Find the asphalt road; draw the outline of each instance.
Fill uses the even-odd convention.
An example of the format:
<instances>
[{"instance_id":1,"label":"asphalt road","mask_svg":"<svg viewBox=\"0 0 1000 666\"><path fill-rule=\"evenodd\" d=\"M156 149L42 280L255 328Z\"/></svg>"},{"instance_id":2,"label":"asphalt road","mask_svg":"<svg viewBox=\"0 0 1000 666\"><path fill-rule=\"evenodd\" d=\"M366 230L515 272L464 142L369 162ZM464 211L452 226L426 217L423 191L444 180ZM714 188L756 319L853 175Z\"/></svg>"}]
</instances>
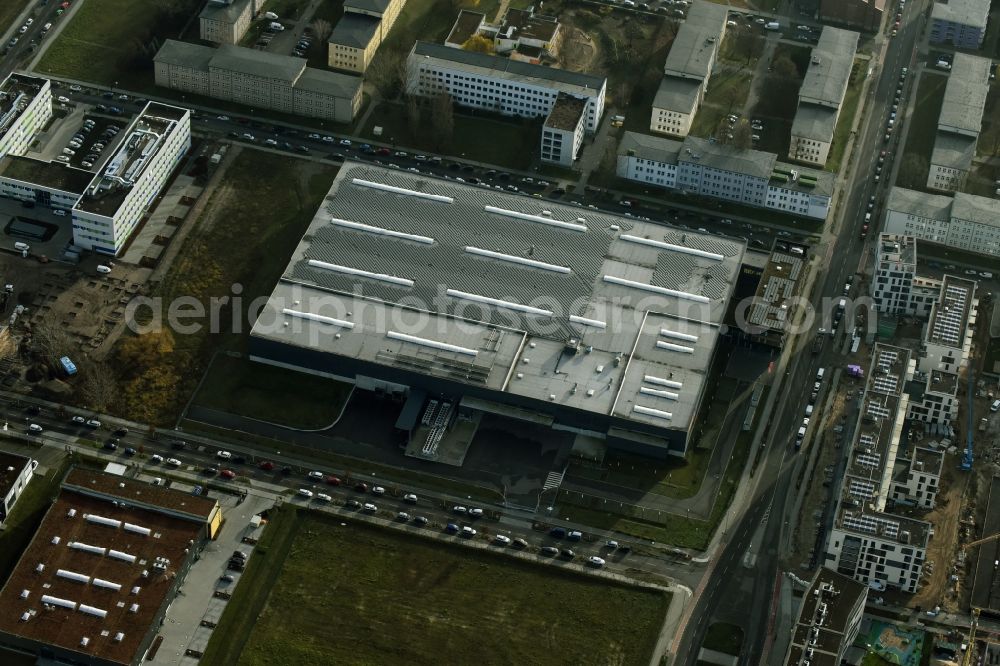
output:
<instances>
[{"instance_id":1,"label":"asphalt road","mask_svg":"<svg viewBox=\"0 0 1000 666\"><path fill-rule=\"evenodd\" d=\"M53 0L46 0L34 4L31 15L33 22L24 33L19 33L20 25L14 27L13 32L1 46L2 60L0 60L0 80L4 79L7 75L23 66L38 48L47 35L43 34L43 26L47 23L54 23L50 33L55 31L55 23L62 18L55 16L60 7L60 2ZM11 44L11 40L16 37L16 43Z\"/></svg>"},{"instance_id":2,"label":"asphalt road","mask_svg":"<svg viewBox=\"0 0 1000 666\"><path fill-rule=\"evenodd\" d=\"M783 380L781 401L776 405L764 455L756 473L760 481L744 515L732 530L732 536L718 557L713 579L695 602L675 664L694 664L707 627L717 618L742 625L746 638L738 663L755 666L761 663L771 622L776 577L779 573L781 533L792 506L793 481L805 456L795 455L792 440L804 413L804 406L818 367L842 363L839 343L851 326L845 318L833 343L828 342L818 358L804 348L789 361L789 375ZM872 219L877 222L890 178L876 178L879 151L888 151L884 169L888 174L900 134L906 129L899 122L888 143L884 139L887 117L895 98L901 67L912 68L915 45L923 25L923 3L913 1L906 9L900 34L890 40L884 59L876 65L877 82L866 110L850 168L846 200L842 201L843 220L837 234L825 236L833 246L819 245L815 250L825 255L819 269L824 275L814 306L820 307L823 298L834 299L842 295L847 278L855 273L866 244L873 244L878 231L874 223L866 240L860 234L869 201L875 197ZM748 539L760 528L763 514L769 516L758 538L763 545L750 569L741 566L748 549ZM906 97L912 92L913 76L907 76L899 109L905 108Z\"/></svg>"}]
</instances>

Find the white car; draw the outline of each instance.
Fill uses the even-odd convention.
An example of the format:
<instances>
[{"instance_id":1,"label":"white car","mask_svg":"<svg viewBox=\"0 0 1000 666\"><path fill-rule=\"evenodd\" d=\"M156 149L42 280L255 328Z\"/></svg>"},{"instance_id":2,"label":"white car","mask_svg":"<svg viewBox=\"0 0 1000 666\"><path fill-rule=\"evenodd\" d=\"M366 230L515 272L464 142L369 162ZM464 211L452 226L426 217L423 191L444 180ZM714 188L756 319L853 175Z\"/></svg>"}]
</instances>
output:
<instances>
[{"instance_id":1,"label":"white car","mask_svg":"<svg viewBox=\"0 0 1000 666\"><path fill-rule=\"evenodd\" d=\"M342 139L339 141L339 145L344 146L351 146L352 144L351 140L346 139Z\"/></svg>"},{"instance_id":2,"label":"white car","mask_svg":"<svg viewBox=\"0 0 1000 666\"><path fill-rule=\"evenodd\" d=\"M164 463L164 457L158 454L153 454L150 458L151 462L158 463Z\"/></svg>"},{"instance_id":3,"label":"white car","mask_svg":"<svg viewBox=\"0 0 1000 666\"><path fill-rule=\"evenodd\" d=\"M335 142L335 138L331 136L322 136L322 141L326 143L331 143Z\"/></svg>"},{"instance_id":4,"label":"white car","mask_svg":"<svg viewBox=\"0 0 1000 666\"><path fill-rule=\"evenodd\" d=\"M482 517L484 514L483 509L479 508L472 508L468 510L468 515L475 517Z\"/></svg>"},{"instance_id":5,"label":"white car","mask_svg":"<svg viewBox=\"0 0 1000 666\"><path fill-rule=\"evenodd\" d=\"M100 428L102 424L99 420L95 419L90 419L86 421L86 425L92 428Z\"/></svg>"},{"instance_id":6,"label":"white car","mask_svg":"<svg viewBox=\"0 0 1000 666\"><path fill-rule=\"evenodd\" d=\"M468 513L468 509L466 507L459 505L457 505L453 507L453 511L454 513L463 515Z\"/></svg>"},{"instance_id":7,"label":"white car","mask_svg":"<svg viewBox=\"0 0 1000 666\"><path fill-rule=\"evenodd\" d=\"M605 543L605 547L611 550L616 550L619 546L618 542L613 540L610 540Z\"/></svg>"},{"instance_id":8,"label":"white car","mask_svg":"<svg viewBox=\"0 0 1000 666\"><path fill-rule=\"evenodd\" d=\"M326 502L330 502L332 501L332 497L330 495L322 493L318 493L316 496L316 500Z\"/></svg>"},{"instance_id":9,"label":"white car","mask_svg":"<svg viewBox=\"0 0 1000 666\"><path fill-rule=\"evenodd\" d=\"M38 434L43 432L43 428L37 424L31 423L28 427L29 432Z\"/></svg>"},{"instance_id":10,"label":"white car","mask_svg":"<svg viewBox=\"0 0 1000 666\"><path fill-rule=\"evenodd\" d=\"M229 121L230 119L228 116L224 115L219 115L218 117L217 115L217 120L224 121Z\"/></svg>"},{"instance_id":11,"label":"white car","mask_svg":"<svg viewBox=\"0 0 1000 666\"><path fill-rule=\"evenodd\" d=\"M416 504L418 501L418 496L413 493L408 493L403 496L403 500L408 503L412 504Z\"/></svg>"},{"instance_id":12,"label":"white car","mask_svg":"<svg viewBox=\"0 0 1000 666\"><path fill-rule=\"evenodd\" d=\"M470 538L476 535L477 531L473 528L469 526L463 526L461 532L462 536L467 537L465 538Z\"/></svg>"},{"instance_id":13,"label":"white car","mask_svg":"<svg viewBox=\"0 0 1000 666\"><path fill-rule=\"evenodd\" d=\"M174 467L180 467L182 463L179 459L173 458L169 458L164 462L168 465Z\"/></svg>"},{"instance_id":14,"label":"white car","mask_svg":"<svg viewBox=\"0 0 1000 666\"><path fill-rule=\"evenodd\" d=\"M299 496L306 498L312 498L315 494L310 490L302 488L297 491Z\"/></svg>"},{"instance_id":15,"label":"white car","mask_svg":"<svg viewBox=\"0 0 1000 666\"><path fill-rule=\"evenodd\" d=\"M990 272L985 272L985 271L979 273L979 277L983 278L984 279L992 279L994 275Z\"/></svg>"},{"instance_id":16,"label":"white car","mask_svg":"<svg viewBox=\"0 0 1000 666\"><path fill-rule=\"evenodd\" d=\"M494 541L499 545L507 546L511 544L511 539L504 535L499 534L495 536Z\"/></svg>"},{"instance_id":17,"label":"white car","mask_svg":"<svg viewBox=\"0 0 1000 666\"><path fill-rule=\"evenodd\" d=\"M277 146L278 142L274 139L272 138L268 138L270 139L266 139L264 143L267 145L273 146Z\"/></svg>"},{"instance_id":18,"label":"white car","mask_svg":"<svg viewBox=\"0 0 1000 666\"><path fill-rule=\"evenodd\" d=\"M381 496L385 494L385 487L375 485L371 489L372 494Z\"/></svg>"},{"instance_id":19,"label":"white car","mask_svg":"<svg viewBox=\"0 0 1000 666\"><path fill-rule=\"evenodd\" d=\"M82 87L78 84L74 84L69 86L69 90L75 92L80 92L82 91Z\"/></svg>"},{"instance_id":20,"label":"white car","mask_svg":"<svg viewBox=\"0 0 1000 666\"><path fill-rule=\"evenodd\" d=\"M595 567L603 567L606 563L604 559L600 557L596 556L592 556L588 558L588 563Z\"/></svg>"},{"instance_id":21,"label":"white car","mask_svg":"<svg viewBox=\"0 0 1000 666\"><path fill-rule=\"evenodd\" d=\"M219 450L217 453L217 458L225 460L228 460L232 458L232 454L230 452L223 450Z\"/></svg>"},{"instance_id":22,"label":"white car","mask_svg":"<svg viewBox=\"0 0 1000 666\"><path fill-rule=\"evenodd\" d=\"M377 512L378 509L376 505L372 503L365 503L362 508L365 512L373 513Z\"/></svg>"},{"instance_id":23,"label":"white car","mask_svg":"<svg viewBox=\"0 0 1000 666\"><path fill-rule=\"evenodd\" d=\"M73 416L71 420L73 423L80 424L84 424L87 420L82 416Z\"/></svg>"},{"instance_id":24,"label":"white car","mask_svg":"<svg viewBox=\"0 0 1000 666\"><path fill-rule=\"evenodd\" d=\"M311 471L308 475L310 479L323 480L325 476L323 472L317 471Z\"/></svg>"},{"instance_id":25,"label":"white car","mask_svg":"<svg viewBox=\"0 0 1000 666\"><path fill-rule=\"evenodd\" d=\"M69 103L70 99L64 96L60 96L56 99L61 103Z\"/></svg>"}]
</instances>

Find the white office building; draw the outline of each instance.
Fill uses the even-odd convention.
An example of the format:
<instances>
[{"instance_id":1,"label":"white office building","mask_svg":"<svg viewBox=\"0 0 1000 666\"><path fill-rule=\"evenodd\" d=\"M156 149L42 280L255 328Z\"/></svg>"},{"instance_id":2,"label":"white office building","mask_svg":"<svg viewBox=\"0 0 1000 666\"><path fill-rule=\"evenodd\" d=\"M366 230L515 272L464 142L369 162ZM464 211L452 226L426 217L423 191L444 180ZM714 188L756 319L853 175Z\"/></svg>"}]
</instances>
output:
<instances>
[{"instance_id":1,"label":"white office building","mask_svg":"<svg viewBox=\"0 0 1000 666\"><path fill-rule=\"evenodd\" d=\"M27 457L5 452L0 452L0 526L4 523L18 499L33 477L33 473L38 465L37 461Z\"/></svg>"},{"instance_id":2,"label":"white office building","mask_svg":"<svg viewBox=\"0 0 1000 666\"><path fill-rule=\"evenodd\" d=\"M931 14L930 42L934 44L951 43L957 48L978 49L982 44L986 31L990 8L990 0L949 0L945 2L934 2Z\"/></svg>"},{"instance_id":3,"label":"white office building","mask_svg":"<svg viewBox=\"0 0 1000 666\"><path fill-rule=\"evenodd\" d=\"M918 591L930 530L929 523L892 512L887 506L891 492L900 487L893 479L908 400L904 385L913 378L913 364L908 349L876 344L862 400L862 405L839 495L833 528L828 539L824 565L862 583L888 586L911 594Z\"/></svg>"},{"instance_id":4,"label":"white office building","mask_svg":"<svg viewBox=\"0 0 1000 666\"><path fill-rule=\"evenodd\" d=\"M24 156L8 155L0 159L0 196L23 201L31 201L38 205L69 211L74 207L94 176L92 171L75 168L61 162L40 160Z\"/></svg>"},{"instance_id":5,"label":"white office building","mask_svg":"<svg viewBox=\"0 0 1000 666\"><path fill-rule=\"evenodd\" d=\"M943 98L927 182L927 189L950 192L962 189L974 159L990 83L989 77L993 66L990 59L956 53Z\"/></svg>"},{"instance_id":6,"label":"white office building","mask_svg":"<svg viewBox=\"0 0 1000 666\"><path fill-rule=\"evenodd\" d=\"M584 126L587 133L595 133L603 114L607 87L606 78L512 60L504 57L452 48L443 45L417 41L408 57L406 86L408 93L431 98L446 92L460 106L490 111L504 115L532 118L549 116L560 93L586 100Z\"/></svg>"},{"instance_id":7,"label":"white office building","mask_svg":"<svg viewBox=\"0 0 1000 666\"><path fill-rule=\"evenodd\" d=\"M8 155L22 155L26 152L38 131L42 129L52 117L52 104L51 85L48 79L20 74L11 74L0 85L0 157Z\"/></svg>"},{"instance_id":8,"label":"white office building","mask_svg":"<svg viewBox=\"0 0 1000 666\"><path fill-rule=\"evenodd\" d=\"M798 106L792 126L788 158L795 161L822 166L826 164L833 141L841 109L847 90L859 38L857 32L827 26L822 29L819 41L812 51L808 68L798 94Z\"/></svg>"},{"instance_id":9,"label":"white office building","mask_svg":"<svg viewBox=\"0 0 1000 666\"><path fill-rule=\"evenodd\" d=\"M111 157L90 183L72 211L74 242L77 247L115 256L123 250L129 238L191 145L190 114L188 110L151 101L129 126L120 133L117 145L112 147Z\"/></svg>"},{"instance_id":10,"label":"white office building","mask_svg":"<svg viewBox=\"0 0 1000 666\"><path fill-rule=\"evenodd\" d=\"M690 7L686 18L680 25L664 65L664 74L653 102L649 129L654 132L685 137L689 132L695 115L704 97L719 48L723 38L728 16L726 6L702 0L694 0Z\"/></svg>"},{"instance_id":11,"label":"white office building","mask_svg":"<svg viewBox=\"0 0 1000 666\"><path fill-rule=\"evenodd\" d=\"M585 99L572 96L565 93L560 93L551 111L543 124L540 157L542 161L554 163L570 168L577 158L584 139L585 131L586 107L587 103Z\"/></svg>"},{"instance_id":12,"label":"white office building","mask_svg":"<svg viewBox=\"0 0 1000 666\"><path fill-rule=\"evenodd\" d=\"M626 132L619 146L617 174L621 178L691 194L785 212L817 219L825 219L828 213L834 184L832 173L813 172L779 162L775 154L723 145L688 135L682 142L630 132Z\"/></svg>"},{"instance_id":13,"label":"white office building","mask_svg":"<svg viewBox=\"0 0 1000 666\"><path fill-rule=\"evenodd\" d=\"M919 241L925 241L989 256L1000 256L1000 200L957 192L952 196L930 194L902 188L893 187L885 205L886 215L884 229L886 233L916 236Z\"/></svg>"},{"instance_id":14,"label":"white office building","mask_svg":"<svg viewBox=\"0 0 1000 666\"><path fill-rule=\"evenodd\" d=\"M798 618L792 628L788 650L784 662L785 666L839 666L859 633L870 587L825 567L821 567L812 580L801 600Z\"/></svg>"}]
</instances>

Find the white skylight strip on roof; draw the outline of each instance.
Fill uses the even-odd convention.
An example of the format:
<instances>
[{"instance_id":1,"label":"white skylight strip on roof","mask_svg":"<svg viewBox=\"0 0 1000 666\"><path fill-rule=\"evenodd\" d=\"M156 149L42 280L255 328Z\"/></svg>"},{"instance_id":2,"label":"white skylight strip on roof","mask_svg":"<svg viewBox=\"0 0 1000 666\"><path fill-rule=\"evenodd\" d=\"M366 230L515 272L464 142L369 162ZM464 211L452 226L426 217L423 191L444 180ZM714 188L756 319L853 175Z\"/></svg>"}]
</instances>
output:
<instances>
[{"instance_id":1,"label":"white skylight strip on roof","mask_svg":"<svg viewBox=\"0 0 1000 666\"><path fill-rule=\"evenodd\" d=\"M124 530L148 536L151 534L151 530L149 528L134 524L126 522L124 524Z\"/></svg>"},{"instance_id":2,"label":"white skylight strip on roof","mask_svg":"<svg viewBox=\"0 0 1000 666\"><path fill-rule=\"evenodd\" d=\"M434 244L434 238L415 234L411 234L343 219L337 218L331 218L331 223L338 226L360 231L401 239L408 240L423 244Z\"/></svg>"},{"instance_id":3,"label":"white skylight strip on roof","mask_svg":"<svg viewBox=\"0 0 1000 666\"><path fill-rule=\"evenodd\" d=\"M348 275L367 278L388 283L411 288L414 286L414 281L409 279L383 274L321 261L312 259L307 262L310 267L318 268Z\"/></svg>"},{"instance_id":4,"label":"white skylight strip on roof","mask_svg":"<svg viewBox=\"0 0 1000 666\"><path fill-rule=\"evenodd\" d=\"M289 316L300 318L321 323L325 323L343 328L353 329L355 325L354 323L330 317L307 312L298 311L287 308L283 308L282 313Z\"/></svg>"},{"instance_id":5,"label":"white skylight strip on roof","mask_svg":"<svg viewBox=\"0 0 1000 666\"><path fill-rule=\"evenodd\" d=\"M454 202L453 197L432 194L404 188L384 184L357 178L353 178L352 183L359 186L366 187L400 195L409 196L450 204Z\"/></svg>"},{"instance_id":6,"label":"white skylight strip on roof","mask_svg":"<svg viewBox=\"0 0 1000 666\"><path fill-rule=\"evenodd\" d=\"M659 348L671 351L693 354L695 350L691 347L676 344L662 341L657 341L656 346Z\"/></svg>"},{"instance_id":7,"label":"white skylight strip on roof","mask_svg":"<svg viewBox=\"0 0 1000 666\"><path fill-rule=\"evenodd\" d=\"M386 333L389 338L445 351L449 351L472 356L478 356L477 350L434 340L419 337L390 330Z\"/></svg>"},{"instance_id":8,"label":"white skylight strip on roof","mask_svg":"<svg viewBox=\"0 0 1000 666\"><path fill-rule=\"evenodd\" d=\"M679 389L683 386L682 382L658 377L650 375L645 375L643 379L645 382L665 386L671 388Z\"/></svg>"},{"instance_id":9,"label":"white skylight strip on roof","mask_svg":"<svg viewBox=\"0 0 1000 666\"><path fill-rule=\"evenodd\" d=\"M56 574L59 577L86 584L90 582L90 577L80 573L62 569L57 569Z\"/></svg>"},{"instance_id":10,"label":"white skylight strip on roof","mask_svg":"<svg viewBox=\"0 0 1000 666\"><path fill-rule=\"evenodd\" d=\"M672 419L672 413L639 405L633 405L633 412L649 416L665 419Z\"/></svg>"},{"instance_id":11,"label":"white skylight strip on roof","mask_svg":"<svg viewBox=\"0 0 1000 666\"><path fill-rule=\"evenodd\" d=\"M552 311L512 302L461 291L453 289L447 289L446 294L451 297L480 303L540 316L554 316Z\"/></svg>"},{"instance_id":12,"label":"white skylight strip on roof","mask_svg":"<svg viewBox=\"0 0 1000 666\"><path fill-rule=\"evenodd\" d=\"M122 588L121 584L106 580L94 577L91 582L94 586L118 591Z\"/></svg>"},{"instance_id":13,"label":"white skylight strip on roof","mask_svg":"<svg viewBox=\"0 0 1000 666\"><path fill-rule=\"evenodd\" d=\"M107 611L102 609L87 605L81 603L78 608L79 611L88 614L96 616L102 618L106 617Z\"/></svg>"},{"instance_id":14,"label":"white skylight strip on roof","mask_svg":"<svg viewBox=\"0 0 1000 666\"><path fill-rule=\"evenodd\" d=\"M614 276L608 275L604 275L602 279L606 282L623 286L631 287L642 290L701 303L709 303L710 299L704 296L689 293L648 284Z\"/></svg>"},{"instance_id":15,"label":"white skylight strip on roof","mask_svg":"<svg viewBox=\"0 0 1000 666\"><path fill-rule=\"evenodd\" d=\"M698 336L661 328L660 331L660 335L671 338L681 340L692 342L697 342Z\"/></svg>"},{"instance_id":16,"label":"white skylight strip on roof","mask_svg":"<svg viewBox=\"0 0 1000 666\"><path fill-rule=\"evenodd\" d=\"M584 232L588 231L588 226L577 222L568 222L555 219L546 216L534 215L488 205L483 208L487 213L492 213L527 221L539 223L551 226L575 231Z\"/></svg>"},{"instance_id":17,"label":"white skylight strip on roof","mask_svg":"<svg viewBox=\"0 0 1000 666\"><path fill-rule=\"evenodd\" d=\"M493 251L472 246L464 246L465 252L502 261L505 261L535 268L563 274L568 274L572 271L569 267L557 265Z\"/></svg>"},{"instance_id":18,"label":"white skylight strip on roof","mask_svg":"<svg viewBox=\"0 0 1000 666\"><path fill-rule=\"evenodd\" d=\"M654 396L676 401L680 398L678 393L645 387L641 387L640 392L641 394Z\"/></svg>"},{"instance_id":19,"label":"white skylight strip on roof","mask_svg":"<svg viewBox=\"0 0 1000 666\"><path fill-rule=\"evenodd\" d=\"M596 328L604 329L607 327L607 323L603 321L583 317L575 315L571 315L569 318L571 322Z\"/></svg>"},{"instance_id":20,"label":"white skylight strip on roof","mask_svg":"<svg viewBox=\"0 0 1000 666\"><path fill-rule=\"evenodd\" d=\"M77 603L72 601L48 595L42 595L41 602L48 605L58 606L75 610L77 607Z\"/></svg>"},{"instance_id":21,"label":"white skylight strip on roof","mask_svg":"<svg viewBox=\"0 0 1000 666\"><path fill-rule=\"evenodd\" d=\"M120 551L114 550L108 550L108 556L117 559L131 563L135 563L136 557L134 555Z\"/></svg>"},{"instance_id":22,"label":"white skylight strip on roof","mask_svg":"<svg viewBox=\"0 0 1000 666\"><path fill-rule=\"evenodd\" d=\"M93 514L85 514L84 519L90 522L107 526L117 528L121 526L121 521L100 516Z\"/></svg>"},{"instance_id":23,"label":"white skylight strip on roof","mask_svg":"<svg viewBox=\"0 0 1000 666\"><path fill-rule=\"evenodd\" d=\"M627 234L624 234L619 237L625 241L636 243L658 248L696 256L717 261L721 261L725 258L723 255L655 240Z\"/></svg>"},{"instance_id":24,"label":"white skylight strip on roof","mask_svg":"<svg viewBox=\"0 0 1000 666\"><path fill-rule=\"evenodd\" d=\"M70 548L104 556L106 554L106 548L94 546L79 542L71 542L67 544Z\"/></svg>"}]
</instances>

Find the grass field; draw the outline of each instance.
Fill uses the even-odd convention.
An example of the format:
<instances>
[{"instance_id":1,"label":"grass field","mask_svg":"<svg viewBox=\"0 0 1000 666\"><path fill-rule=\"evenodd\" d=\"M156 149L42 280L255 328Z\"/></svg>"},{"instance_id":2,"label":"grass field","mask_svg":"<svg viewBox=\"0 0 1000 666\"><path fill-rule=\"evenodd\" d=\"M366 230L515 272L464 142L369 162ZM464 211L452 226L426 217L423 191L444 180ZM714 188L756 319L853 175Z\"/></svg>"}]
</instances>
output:
<instances>
[{"instance_id":1,"label":"grass field","mask_svg":"<svg viewBox=\"0 0 1000 666\"><path fill-rule=\"evenodd\" d=\"M219 187L212 192L206 206L192 228L175 260L153 294L169 304L182 297L195 299L210 309L210 299L230 295L234 284L241 285L242 309L240 316L233 317L228 305L219 316L221 330L213 332L207 324L192 332L175 335L173 352L163 355L156 368L177 379L176 383L160 382L151 386L135 383L135 387L143 389L140 395L131 395L132 412L138 400L149 407L144 415L150 423L172 425L186 400L192 393L216 349L234 349L242 351L249 328L247 310L254 299L269 294L333 180L336 167L251 149L243 149L229 166ZM234 318L240 325L237 331L230 323Z\"/></svg>"},{"instance_id":2,"label":"grass field","mask_svg":"<svg viewBox=\"0 0 1000 666\"><path fill-rule=\"evenodd\" d=\"M0 5L0 25L5 29L10 26L25 8L33 0L4 0Z\"/></svg>"},{"instance_id":3,"label":"grass field","mask_svg":"<svg viewBox=\"0 0 1000 666\"><path fill-rule=\"evenodd\" d=\"M301 429L320 429L328 426L340 415L351 386L334 380L293 371L223 354L216 356L194 400L195 404L243 416Z\"/></svg>"},{"instance_id":4,"label":"grass field","mask_svg":"<svg viewBox=\"0 0 1000 666\"><path fill-rule=\"evenodd\" d=\"M293 514L294 527L271 523L277 535L266 543L262 558L254 557L202 660L208 663L237 663L252 666L276 664L438 664L446 654L450 663L617 664L647 664L670 597L661 593L616 584L560 568L509 559L497 553L481 552L357 524L343 525L316 515Z\"/></svg>"},{"instance_id":5,"label":"grass field","mask_svg":"<svg viewBox=\"0 0 1000 666\"><path fill-rule=\"evenodd\" d=\"M833 141L824 170L839 173L848 140L860 99L860 95L864 82L864 76L867 71L867 61L855 60L855 75L851 77L845 94L834 135Z\"/></svg>"},{"instance_id":6,"label":"grass field","mask_svg":"<svg viewBox=\"0 0 1000 666\"><path fill-rule=\"evenodd\" d=\"M940 112L948 77L935 74L924 73L920 76L913 106L914 110L908 126L904 151L897 186L925 190L928 166L936 136L937 123ZM902 166L913 155L923 160L924 167L922 173L906 174Z\"/></svg>"},{"instance_id":7,"label":"grass field","mask_svg":"<svg viewBox=\"0 0 1000 666\"><path fill-rule=\"evenodd\" d=\"M201 0L177 0L173 3L175 11L158 10L156 4L131 0L87 0L76 12L71 21L48 48L37 68L38 73L51 74L94 83L133 89L148 89L152 83L153 73L151 59L155 52L146 52L152 43L169 38L176 38L192 15L196 16L202 4Z\"/></svg>"},{"instance_id":8,"label":"grass field","mask_svg":"<svg viewBox=\"0 0 1000 666\"><path fill-rule=\"evenodd\" d=\"M28 545L49 506L58 492L60 483L68 467L68 463L51 470L45 476L36 474L18 499L5 522L3 531L0 531L0 584L5 583L21 554Z\"/></svg>"},{"instance_id":9,"label":"grass field","mask_svg":"<svg viewBox=\"0 0 1000 666\"><path fill-rule=\"evenodd\" d=\"M721 120L729 114L734 112L741 113L750 90L750 79L746 76L745 71L731 71L717 74L710 78L704 101L699 108L691 128L690 134L706 138L715 135Z\"/></svg>"}]
</instances>

